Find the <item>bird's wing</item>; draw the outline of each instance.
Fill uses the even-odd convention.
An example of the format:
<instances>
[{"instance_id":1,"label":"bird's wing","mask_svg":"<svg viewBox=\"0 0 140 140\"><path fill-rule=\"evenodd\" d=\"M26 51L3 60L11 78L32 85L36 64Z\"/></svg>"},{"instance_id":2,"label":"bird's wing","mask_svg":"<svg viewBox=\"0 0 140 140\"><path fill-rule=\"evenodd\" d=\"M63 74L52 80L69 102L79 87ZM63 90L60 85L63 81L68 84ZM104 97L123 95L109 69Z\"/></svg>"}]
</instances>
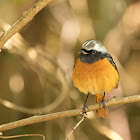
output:
<instances>
[{"instance_id":1,"label":"bird's wing","mask_svg":"<svg viewBox=\"0 0 140 140\"><path fill-rule=\"evenodd\" d=\"M108 53L107 56L106 56L109 61L117 71L119 73L116 65L114 61L113 60L112 56Z\"/></svg>"}]
</instances>

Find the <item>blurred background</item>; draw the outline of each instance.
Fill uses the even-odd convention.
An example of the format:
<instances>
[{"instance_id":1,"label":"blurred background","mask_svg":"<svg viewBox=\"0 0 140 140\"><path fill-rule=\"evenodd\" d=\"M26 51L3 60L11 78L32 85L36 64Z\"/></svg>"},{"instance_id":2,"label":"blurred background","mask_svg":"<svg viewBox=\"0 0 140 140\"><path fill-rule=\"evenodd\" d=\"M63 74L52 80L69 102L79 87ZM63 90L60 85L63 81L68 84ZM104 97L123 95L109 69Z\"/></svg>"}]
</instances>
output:
<instances>
[{"instance_id":1,"label":"blurred background","mask_svg":"<svg viewBox=\"0 0 140 140\"><path fill-rule=\"evenodd\" d=\"M78 56L78 52L86 39L96 39L102 41L116 62L120 75L120 81L118 89L113 90L108 96L108 100L115 96L118 97L140 94L140 9L140 0L85 0L53 0L50 4L38 13L31 22L26 25L21 31L13 36L4 46L0 54L0 113L0 124L6 123L29 117L35 115L56 112L78 108L82 108L86 96L78 91L73 85L72 80L72 73L75 60ZM107 140L111 139L116 140L140 140L140 103L134 103L122 105L109 107L109 120L97 118L95 112L88 113L88 119L81 124L70 138L70 140ZM62 140L68 135L72 128L81 118L80 116L55 120L31 125L3 132L4 135L10 135L32 133L39 133L44 135L47 140ZM0 0L0 35L5 30L6 30L20 18L37 0ZM27 137L25 138L15 138L15 140L39 140L39 137ZM92 106L95 102L95 96L90 96L87 104Z\"/></svg>"}]
</instances>

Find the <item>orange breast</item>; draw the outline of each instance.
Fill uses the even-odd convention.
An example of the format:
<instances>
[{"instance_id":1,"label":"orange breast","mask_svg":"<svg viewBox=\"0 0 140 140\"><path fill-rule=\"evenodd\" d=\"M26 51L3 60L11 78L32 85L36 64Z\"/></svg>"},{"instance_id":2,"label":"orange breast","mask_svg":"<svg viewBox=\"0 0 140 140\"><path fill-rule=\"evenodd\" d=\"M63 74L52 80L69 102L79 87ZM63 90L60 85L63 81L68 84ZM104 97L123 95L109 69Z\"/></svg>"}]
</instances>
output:
<instances>
[{"instance_id":1,"label":"orange breast","mask_svg":"<svg viewBox=\"0 0 140 140\"><path fill-rule=\"evenodd\" d=\"M78 58L76 62L72 76L74 85L76 87L82 92L86 94L90 93L89 92L94 95L97 94L99 94L103 92L109 93L113 88L117 87L119 79L119 75L115 68L112 65L108 60L109 59L105 58L91 64L83 63L81 62L79 58Z\"/></svg>"}]
</instances>

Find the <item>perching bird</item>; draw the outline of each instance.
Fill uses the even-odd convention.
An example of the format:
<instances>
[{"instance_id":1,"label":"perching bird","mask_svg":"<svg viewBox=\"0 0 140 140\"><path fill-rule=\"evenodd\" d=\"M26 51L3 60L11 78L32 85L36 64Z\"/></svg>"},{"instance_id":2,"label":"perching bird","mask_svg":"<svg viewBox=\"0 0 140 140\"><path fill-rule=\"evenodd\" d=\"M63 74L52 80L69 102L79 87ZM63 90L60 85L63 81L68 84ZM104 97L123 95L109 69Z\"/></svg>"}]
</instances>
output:
<instances>
[{"instance_id":1,"label":"perching bird","mask_svg":"<svg viewBox=\"0 0 140 140\"><path fill-rule=\"evenodd\" d=\"M98 117L108 118L108 112L107 107L105 107L105 103L106 97L105 93L110 93L113 88L117 88L118 86L119 79L119 75L117 67L113 60L113 59L106 49L100 41L90 39L90 40L85 41L83 45L82 46L80 54L77 60L76 61L73 72L72 77L74 85L74 86L78 88L80 92L82 92L85 94L87 94L87 96L83 109L83 113L87 113L85 112L85 108L88 108L86 104L87 99L90 93L91 94L96 96L96 103L102 103L104 107L104 108L101 108L96 111Z\"/></svg>"}]
</instances>

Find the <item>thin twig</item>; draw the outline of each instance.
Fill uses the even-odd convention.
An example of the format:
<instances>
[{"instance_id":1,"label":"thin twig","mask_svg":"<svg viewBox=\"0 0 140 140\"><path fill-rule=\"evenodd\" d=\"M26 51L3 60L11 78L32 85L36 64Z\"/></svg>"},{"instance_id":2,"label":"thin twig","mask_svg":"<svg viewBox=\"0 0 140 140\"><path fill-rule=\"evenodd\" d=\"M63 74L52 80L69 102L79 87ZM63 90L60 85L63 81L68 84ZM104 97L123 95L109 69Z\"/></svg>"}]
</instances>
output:
<instances>
[{"instance_id":1,"label":"thin twig","mask_svg":"<svg viewBox=\"0 0 140 140\"><path fill-rule=\"evenodd\" d=\"M42 140L45 140L45 136L41 134L24 134L22 135L7 136L0 136L1 139L10 139L22 137L42 137Z\"/></svg>"},{"instance_id":2,"label":"thin twig","mask_svg":"<svg viewBox=\"0 0 140 140\"><path fill-rule=\"evenodd\" d=\"M79 122L73 127L71 131L68 135L65 140L69 140L68 139L70 136L76 129L84 120L86 117L85 115L87 114L83 114L83 116Z\"/></svg>"},{"instance_id":3,"label":"thin twig","mask_svg":"<svg viewBox=\"0 0 140 140\"><path fill-rule=\"evenodd\" d=\"M52 1L50 0L40 0L32 6L25 14L26 15L24 15L15 23L7 30L4 32L3 33L0 37L0 50L4 44L5 44L8 39L9 39L16 33L21 29L29 22L30 22L37 13Z\"/></svg>"},{"instance_id":4,"label":"thin twig","mask_svg":"<svg viewBox=\"0 0 140 140\"><path fill-rule=\"evenodd\" d=\"M6 124L0 125L0 132L12 129L19 127L28 125L41 122L57 119L68 117L76 116L80 116L81 114L82 109L74 109L76 110L71 110L60 112L50 114L42 115L38 115L24 119L13 122L8 123ZM117 98L114 98L108 101L106 101L106 106L109 106L116 105L129 103L140 102L140 95L135 95L133 96ZM99 108L99 105L100 104L97 104L89 106L89 110L86 109L87 112L99 109L100 108L103 107L101 104Z\"/></svg>"}]
</instances>

